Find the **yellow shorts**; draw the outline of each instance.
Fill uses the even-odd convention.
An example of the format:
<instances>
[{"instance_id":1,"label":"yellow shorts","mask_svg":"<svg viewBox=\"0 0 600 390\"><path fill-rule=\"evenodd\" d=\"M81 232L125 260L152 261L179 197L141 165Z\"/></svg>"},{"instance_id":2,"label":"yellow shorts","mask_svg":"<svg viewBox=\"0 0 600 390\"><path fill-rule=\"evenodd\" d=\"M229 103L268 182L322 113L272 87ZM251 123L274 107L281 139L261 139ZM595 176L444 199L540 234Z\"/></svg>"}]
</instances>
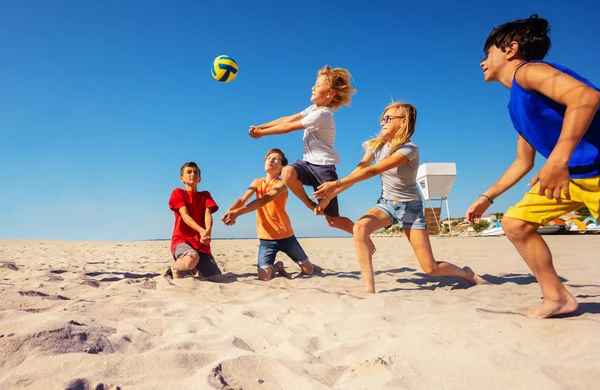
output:
<instances>
[{"instance_id":1,"label":"yellow shorts","mask_svg":"<svg viewBox=\"0 0 600 390\"><path fill-rule=\"evenodd\" d=\"M554 219L585 206L589 209L590 213L598 220L600 211L600 176L598 177L579 179L571 179L569 188L571 200L562 199L560 203L555 199L549 199L538 194L539 183L526 193L519 203L509 208L505 216L516 219L545 225Z\"/></svg>"}]
</instances>

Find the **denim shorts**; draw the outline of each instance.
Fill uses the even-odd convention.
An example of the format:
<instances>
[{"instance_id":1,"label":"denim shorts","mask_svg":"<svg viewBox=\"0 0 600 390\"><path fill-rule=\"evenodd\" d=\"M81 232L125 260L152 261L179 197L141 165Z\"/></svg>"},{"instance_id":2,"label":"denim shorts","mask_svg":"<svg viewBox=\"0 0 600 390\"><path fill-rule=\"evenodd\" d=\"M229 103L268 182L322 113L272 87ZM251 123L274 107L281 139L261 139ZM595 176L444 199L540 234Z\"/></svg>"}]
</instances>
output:
<instances>
[{"instance_id":1,"label":"denim shorts","mask_svg":"<svg viewBox=\"0 0 600 390\"><path fill-rule=\"evenodd\" d=\"M260 239L260 242L258 256L258 269L265 269L272 268L275 262L276 254L280 251L285 253L292 260L298 264L302 264L308 261L308 257L294 235L288 238L277 240L266 240Z\"/></svg>"},{"instance_id":2,"label":"denim shorts","mask_svg":"<svg viewBox=\"0 0 600 390\"><path fill-rule=\"evenodd\" d=\"M400 202L387 200L383 198L380 198L376 207L383 211L389 217L393 224L397 224L401 228L421 230L426 230L427 228L426 221L424 215L423 203L421 200L417 200L405 202Z\"/></svg>"}]
</instances>

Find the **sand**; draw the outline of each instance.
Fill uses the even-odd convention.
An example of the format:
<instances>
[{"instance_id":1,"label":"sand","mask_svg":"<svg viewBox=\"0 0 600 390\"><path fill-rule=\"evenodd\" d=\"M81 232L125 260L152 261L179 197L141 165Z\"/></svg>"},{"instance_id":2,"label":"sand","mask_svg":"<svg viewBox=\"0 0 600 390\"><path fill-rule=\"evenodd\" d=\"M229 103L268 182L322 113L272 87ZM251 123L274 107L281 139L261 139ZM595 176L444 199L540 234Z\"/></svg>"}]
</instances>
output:
<instances>
[{"instance_id":1,"label":"sand","mask_svg":"<svg viewBox=\"0 0 600 390\"><path fill-rule=\"evenodd\" d=\"M506 237L431 239L437 259L470 266L491 284L472 287L454 278L430 277L422 273L404 237L374 237L377 295L357 296L349 293L363 288L351 239L299 239L309 256L323 270L311 278L298 276L299 268L284 255L280 257L294 277L290 280L280 277L264 283L256 279L257 240L214 240L213 252L222 270L230 275L231 283L216 283L189 278L171 281L161 276L170 260L169 241L130 242L0 241L0 389L471 389L592 389L600 384L600 236L547 236L560 275L581 306L575 314L562 319L532 320L520 314L541 301L539 286Z\"/></svg>"}]
</instances>

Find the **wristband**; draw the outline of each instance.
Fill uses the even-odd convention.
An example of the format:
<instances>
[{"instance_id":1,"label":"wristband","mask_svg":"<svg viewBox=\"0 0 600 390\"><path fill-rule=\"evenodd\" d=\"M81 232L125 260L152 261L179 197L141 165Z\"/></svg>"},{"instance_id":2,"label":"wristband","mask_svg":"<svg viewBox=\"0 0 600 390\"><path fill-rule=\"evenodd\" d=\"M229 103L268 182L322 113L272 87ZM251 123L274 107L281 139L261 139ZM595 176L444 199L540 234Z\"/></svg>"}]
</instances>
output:
<instances>
[{"instance_id":1,"label":"wristband","mask_svg":"<svg viewBox=\"0 0 600 390\"><path fill-rule=\"evenodd\" d=\"M336 181L337 188L340 188L340 182L341 181L337 180Z\"/></svg>"},{"instance_id":2,"label":"wristband","mask_svg":"<svg viewBox=\"0 0 600 390\"><path fill-rule=\"evenodd\" d=\"M492 199L487 195L483 194L482 194L478 197L484 197L491 203L489 204L493 204L494 203Z\"/></svg>"}]
</instances>

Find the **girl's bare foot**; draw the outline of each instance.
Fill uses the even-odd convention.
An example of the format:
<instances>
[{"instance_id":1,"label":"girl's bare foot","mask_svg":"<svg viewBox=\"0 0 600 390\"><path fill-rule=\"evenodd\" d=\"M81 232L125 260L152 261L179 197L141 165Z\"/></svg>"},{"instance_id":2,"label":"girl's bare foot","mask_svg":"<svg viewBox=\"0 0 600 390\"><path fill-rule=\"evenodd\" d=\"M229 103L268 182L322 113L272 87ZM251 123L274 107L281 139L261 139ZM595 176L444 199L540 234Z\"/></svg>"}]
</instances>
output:
<instances>
[{"instance_id":1,"label":"girl's bare foot","mask_svg":"<svg viewBox=\"0 0 600 390\"><path fill-rule=\"evenodd\" d=\"M558 300L553 300L548 298L544 298L541 304L535 308L530 310L527 314L528 317L541 319L563 314L571 313L577 310L578 304L574 297L569 292L565 290L565 292L560 296Z\"/></svg>"},{"instance_id":2,"label":"girl's bare foot","mask_svg":"<svg viewBox=\"0 0 600 390\"><path fill-rule=\"evenodd\" d=\"M488 282L486 281L478 275L474 273L474 272L470 267L466 266L462 268L467 274L468 278L467 280L472 286L477 285L488 284Z\"/></svg>"}]
</instances>

